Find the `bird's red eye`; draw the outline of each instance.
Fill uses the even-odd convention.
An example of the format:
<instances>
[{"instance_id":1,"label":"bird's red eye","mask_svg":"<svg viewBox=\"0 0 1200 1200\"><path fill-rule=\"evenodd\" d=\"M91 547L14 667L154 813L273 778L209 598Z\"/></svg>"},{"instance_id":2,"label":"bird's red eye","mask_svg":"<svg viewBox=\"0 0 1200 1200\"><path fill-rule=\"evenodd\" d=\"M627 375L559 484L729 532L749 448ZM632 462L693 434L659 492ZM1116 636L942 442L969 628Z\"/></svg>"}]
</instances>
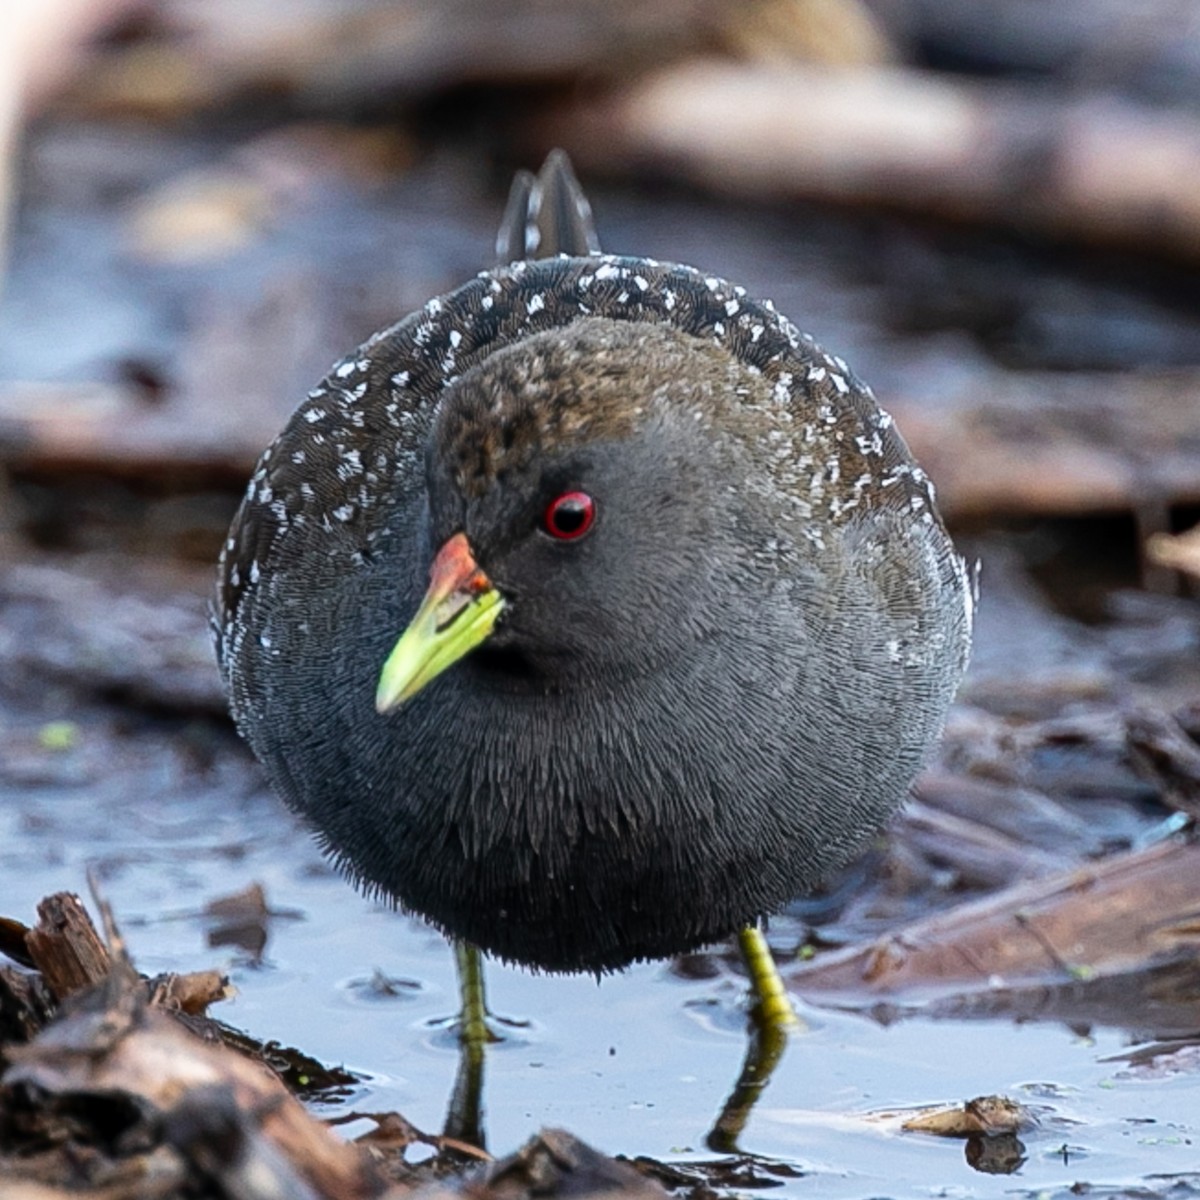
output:
<instances>
[{"instance_id":1,"label":"bird's red eye","mask_svg":"<svg viewBox=\"0 0 1200 1200\"><path fill-rule=\"evenodd\" d=\"M547 534L562 540L572 540L580 538L588 532L595 520L595 503L589 495L581 491L570 491L560 495L550 502L544 513L543 524Z\"/></svg>"}]
</instances>

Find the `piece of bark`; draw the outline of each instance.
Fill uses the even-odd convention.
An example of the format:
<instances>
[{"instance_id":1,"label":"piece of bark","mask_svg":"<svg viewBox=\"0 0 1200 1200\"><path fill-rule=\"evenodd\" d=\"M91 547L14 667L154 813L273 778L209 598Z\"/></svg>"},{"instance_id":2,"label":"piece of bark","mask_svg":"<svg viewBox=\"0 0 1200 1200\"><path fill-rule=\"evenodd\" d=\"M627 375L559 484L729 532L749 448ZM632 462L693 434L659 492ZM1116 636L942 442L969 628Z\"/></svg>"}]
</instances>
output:
<instances>
[{"instance_id":1,"label":"piece of bark","mask_svg":"<svg viewBox=\"0 0 1200 1200\"><path fill-rule=\"evenodd\" d=\"M1135 247L1200 259L1200 203L1189 181L1200 173L1200 129L1190 114L1170 112L1105 95L1076 96L903 69L841 70L794 64L785 69L693 60L643 78L604 99L583 101L573 110L549 113L540 134L548 142L563 144L583 168L671 170L725 194L803 198L836 204L871 205L1094 242Z\"/></svg>"},{"instance_id":2,"label":"piece of bark","mask_svg":"<svg viewBox=\"0 0 1200 1200\"><path fill-rule=\"evenodd\" d=\"M23 1043L33 1039L61 1006L106 980L113 969L113 955L101 940L87 912L75 894L57 892L39 902L37 926L25 932L24 942L33 971L0 968L0 1042ZM165 974L148 981L139 980L136 986L146 1002L169 1013L203 1019L209 1006L232 995L228 978L218 971L205 970L181 974ZM201 1027L211 1040L222 1040L216 1022L200 1020L188 1026L199 1032Z\"/></svg>"},{"instance_id":3,"label":"piece of bark","mask_svg":"<svg viewBox=\"0 0 1200 1200\"><path fill-rule=\"evenodd\" d=\"M278 430L276 421L257 423L253 407L246 414L248 425L240 432L228 426L204 421L205 414L189 413L175 404L150 408L135 386L118 383L7 383L0 392L0 451L5 459L18 467L67 473L90 464L118 476L161 480L179 472L193 473L209 479L230 481L249 472L258 454Z\"/></svg>"},{"instance_id":4,"label":"piece of bark","mask_svg":"<svg viewBox=\"0 0 1200 1200\"><path fill-rule=\"evenodd\" d=\"M597 1200L602 1197L626 1200L664 1200L666 1193L657 1183L645 1177L632 1166L600 1153L565 1130L545 1129L526 1143L519 1151L490 1165L479 1183L469 1189L473 1194L496 1200L529 1200L533 1198L559 1195ZM421 1189L422 1200L433 1200L440 1195L449 1195L452 1189L434 1187ZM458 1187L452 1193L461 1195L465 1189Z\"/></svg>"},{"instance_id":5,"label":"piece of bark","mask_svg":"<svg viewBox=\"0 0 1200 1200\"><path fill-rule=\"evenodd\" d=\"M194 1016L203 1015L210 1005L230 998L233 993L227 976L216 970L202 970L185 973L171 973L157 977L148 983L150 1005Z\"/></svg>"},{"instance_id":6,"label":"piece of bark","mask_svg":"<svg viewBox=\"0 0 1200 1200\"><path fill-rule=\"evenodd\" d=\"M30 957L26 941L30 929L21 922L14 919L0 916L0 952L22 966L33 969L35 964Z\"/></svg>"},{"instance_id":7,"label":"piece of bark","mask_svg":"<svg viewBox=\"0 0 1200 1200\"><path fill-rule=\"evenodd\" d=\"M60 1003L73 994L94 986L107 976L111 967L111 960L78 896L70 893L55 893L38 904L38 923L27 933L26 942L31 957L56 1002Z\"/></svg>"},{"instance_id":8,"label":"piece of bark","mask_svg":"<svg viewBox=\"0 0 1200 1200\"><path fill-rule=\"evenodd\" d=\"M1066 975L1050 983L1040 978L1013 986L992 986L982 990L974 985L910 1005L901 995L895 1002L872 1003L870 1014L885 1023L911 1015L929 1020L982 1021L1023 1024L1037 1021L1079 1028L1103 1027L1124 1030L1132 1040L1195 1038L1198 1026L1196 997L1200 994L1200 960L1186 955L1155 965L1139 964L1126 971L1090 977L1083 973L1077 978Z\"/></svg>"},{"instance_id":9,"label":"piece of bark","mask_svg":"<svg viewBox=\"0 0 1200 1200\"><path fill-rule=\"evenodd\" d=\"M1087 822L1044 793L1031 788L931 767L918 776L914 794L924 808L941 811L976 828L986 828L1003 835L1022 846L1038 850L1040 860L1027 865L1019 864L1014 878L1026 878L1063 868L1079 857L1104 849L1104 838ZM1019 765L1019 741L1014 736L1007 745L1007 757L1010 771Z\"/></svg>"},{"instance_id":10,"label":"piece of bark","mask_svg":"<svg viewBox=\"0 0 1200 1200\"><path fill-rule=\"evenodd\" d=\"M992 1136L1018 1133L1034 1123L1032 1116L1026 1108L1005 1096L990 1095L977 1097L959 1106L948 1108L927 1109L904 1120L900 1126L904 1131L925 1133L945 1137Z\"/></svg>"},{"instance_id":11,"label":"piece of bark","mask_svg":"<svg viewBox=\"0 0 1200 1200\"><path fill-rule=\"evenodd\" d=\"M788 985L801 996L837 995L924 999L947 993L1025 983L1086 979L1138 969L1197 952L1200 932L1194 915L1200 905L1200 842L1164 842L1145 849L1117 855L1100 862L1017 885L998 894L907 925L874 943L824 955L789 972Z\"/></svg>"},{"instance_id":12,"label":"piece of bark","mask_svg":"<svg viewBox=\"0 0 1200 1200\"><path fill-rule=\"evenodd\" d=\"M269 936L269 922L273 915L267 904L265 892L261 884L256 881L239 892L216 898L205 905L204 915L212 922L208 928L207 941L210 948L235 946L246 953L256 963L261 961Z\"/></svg>"}]
</instances>

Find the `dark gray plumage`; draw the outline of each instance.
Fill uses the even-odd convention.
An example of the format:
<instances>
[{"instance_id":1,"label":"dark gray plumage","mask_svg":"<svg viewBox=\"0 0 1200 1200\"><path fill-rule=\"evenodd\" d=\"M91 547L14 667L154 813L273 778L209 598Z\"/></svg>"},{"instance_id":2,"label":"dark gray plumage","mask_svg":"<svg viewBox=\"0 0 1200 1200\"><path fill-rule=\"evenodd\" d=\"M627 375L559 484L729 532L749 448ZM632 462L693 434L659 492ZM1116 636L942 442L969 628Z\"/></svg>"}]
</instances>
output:
<instances>
[{"instance_id":1,"label":"dark gray plumage","mask_svg":"<svg viewBox=\"0 0 1200 1200\"><path fill-rule=\"evenodd\" d=\"M484 273L364 344L315 389L259 463L223 553L217 608L219 655L237 723L285 800L309 819L339 863L360 882L495 955L545 969L602 971L698 947L776 910L851 856L898 807L941 725L968 658L972 583L936 512L932 490L892 423L848 368L743 289L684 266L593 255L522 261ZM381 665L421 602L435 553L458 532L507 604L490 638L385 717L372 704ZM541 524L548 501L572 488L595 499L595 527L576 541L549 538ZM515 249L529 226L529 183L507 219L502 244Z\"/></svg>"}]
</instances>

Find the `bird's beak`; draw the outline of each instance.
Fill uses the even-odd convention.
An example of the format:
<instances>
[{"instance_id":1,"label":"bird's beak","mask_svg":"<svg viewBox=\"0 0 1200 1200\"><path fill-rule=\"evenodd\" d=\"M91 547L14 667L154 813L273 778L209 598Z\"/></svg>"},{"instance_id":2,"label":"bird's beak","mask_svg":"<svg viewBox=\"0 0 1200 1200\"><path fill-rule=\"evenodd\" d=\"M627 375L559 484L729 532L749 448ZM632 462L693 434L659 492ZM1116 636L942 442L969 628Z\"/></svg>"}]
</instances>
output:
<instances>
[{"instance_id":1,"label":"bird's beak","mask_svg":"<svg viewBox=\"0 0 1200 1200\"><path fill-rule=\"evenodd\" d=\"M430 585L417 613L395 645L382 668L376 694L376 710L381 714L389 713L411 698L435 677L484 641L491 633L506 601L474 560L467 537L459 532L444 544L432 562Z\"/></svg>"}]
</instances>

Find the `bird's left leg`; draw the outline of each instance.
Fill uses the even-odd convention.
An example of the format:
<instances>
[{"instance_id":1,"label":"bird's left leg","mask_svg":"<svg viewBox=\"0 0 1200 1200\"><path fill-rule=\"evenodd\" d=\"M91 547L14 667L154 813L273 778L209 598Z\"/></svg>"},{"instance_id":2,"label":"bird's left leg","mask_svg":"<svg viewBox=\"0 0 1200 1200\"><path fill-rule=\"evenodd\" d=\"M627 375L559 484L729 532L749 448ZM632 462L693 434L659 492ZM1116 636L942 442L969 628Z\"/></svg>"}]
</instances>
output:
<instances>
[{"instance_id":1,"label":"bird's left leg","mask_svg":"<svg viewBox=\"0 0 1200 1200\"><path fill-rule=\"evenodd\" d=\"M707 1138L707 1145L714 1150L730 1154L738 1150L738 1142L754 1105L766 1087L787 1046L789 1035L800 1029L801 1025L763 934L757 927L747 927L738 934L738 943L750 979L752 1025L746 1056L739 1079Z\"/></svg>"}]
</instances>

